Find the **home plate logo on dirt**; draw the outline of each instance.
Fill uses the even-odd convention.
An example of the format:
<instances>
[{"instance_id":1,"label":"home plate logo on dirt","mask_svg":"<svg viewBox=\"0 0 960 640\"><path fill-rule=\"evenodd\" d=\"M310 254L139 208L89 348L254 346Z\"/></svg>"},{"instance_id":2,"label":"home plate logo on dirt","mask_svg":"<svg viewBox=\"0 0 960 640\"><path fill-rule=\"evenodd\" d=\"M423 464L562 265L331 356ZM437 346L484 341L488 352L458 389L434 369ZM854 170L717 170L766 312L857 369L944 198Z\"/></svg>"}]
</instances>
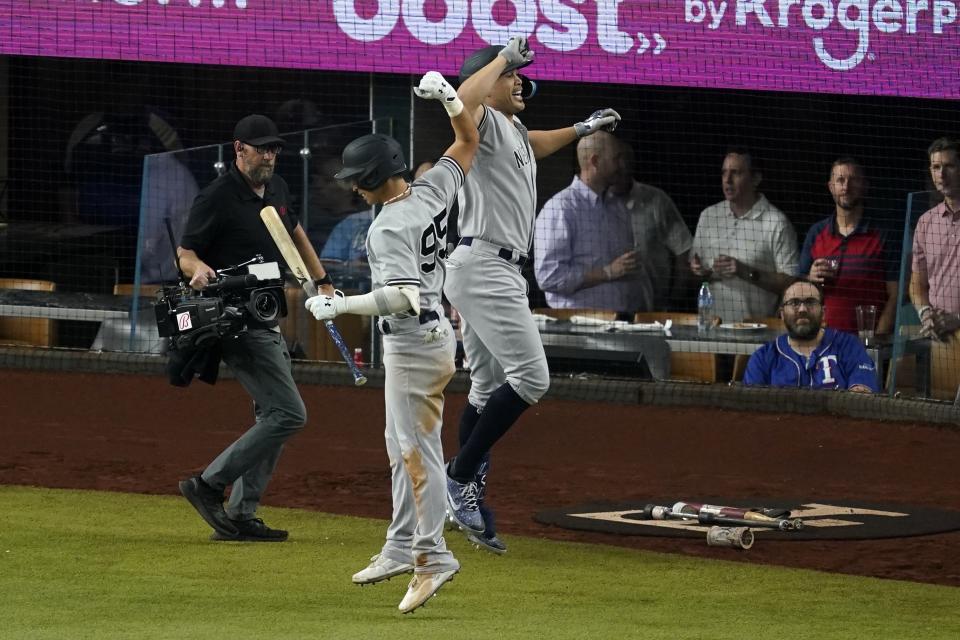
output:
<instances>
[{"instance_id":1,"label":"home plate logo on dirt","mask_svg":"<svg viewBox=\"0 0 960 640\"><path fill-rule=\"evenodd\" d=\"M771 540L827 540L891 538L933 534L960 530L960 512L926 507L848 501L739 499L710 497L697 499L655 499L642 503L594 503L538 512L533 519L538 522L570 529L643 536L702 537L712 527L747 527L755 536Z\"/></svg>"}]
</instances>

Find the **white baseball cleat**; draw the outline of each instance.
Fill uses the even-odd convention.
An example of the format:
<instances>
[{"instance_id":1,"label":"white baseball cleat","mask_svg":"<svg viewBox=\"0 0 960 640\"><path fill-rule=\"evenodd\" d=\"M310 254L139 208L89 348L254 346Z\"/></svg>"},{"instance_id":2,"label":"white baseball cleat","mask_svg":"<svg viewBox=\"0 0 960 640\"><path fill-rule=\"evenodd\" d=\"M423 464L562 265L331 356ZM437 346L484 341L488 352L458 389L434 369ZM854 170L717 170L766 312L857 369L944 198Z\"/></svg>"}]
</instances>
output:
<instances>
[{"instance_id":1,"label":"white baseball cleat","mask_svg":"<svg viewBox=\"0 0 960 640\"><path fill-rule=\"evenodd\" d=\"M421 606L431 597L446 583L450 581L459 569L430 573L415 574L409 585L406 593L398 607L402 614L410 613Z\"/></svg>"},{"instance_id":2,"label":"white baseball cleat","mask_svg":"<svg viewBox=\"0 0 960 640\"><path fill-rule=\"evenodd\" d=\"M370 564L364 569L356 573L352 577L353 583L360 585L372 584L383 581L402 574L413 572L415 566L411 563L401 563L382 556L381 554L372 555Z\"/></svg>"}]
</instances>

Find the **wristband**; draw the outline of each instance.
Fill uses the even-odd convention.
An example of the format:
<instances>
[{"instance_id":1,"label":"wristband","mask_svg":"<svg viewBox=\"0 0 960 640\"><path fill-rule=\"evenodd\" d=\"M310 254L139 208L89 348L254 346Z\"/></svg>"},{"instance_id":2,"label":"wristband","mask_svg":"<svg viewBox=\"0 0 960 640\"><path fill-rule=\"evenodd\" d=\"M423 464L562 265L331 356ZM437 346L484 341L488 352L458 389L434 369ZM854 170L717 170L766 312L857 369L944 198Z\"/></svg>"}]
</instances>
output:
<instances>
[{"instance_id":1,"label":"wristband","mask_svg":"<svg viewBox=\"0 0 960 640\"><path fill-rule=\"evenodd\" d=\"M917 308L918 317L922 320L925 313L931 310L931 306L929 305L922 305L918 307Z\"/></svg>"},{"instance_id":2,"label":"wristband","mask_svg":"<svg viewBox=\"0 0 960 640\"><path fill-rule=\"evenodd\" d=\"M457 96L455 94L453 99L449 101L443 99L442 103L448 114L452 118L460 114L463 110L464 106L462 100Z\"/></svg>"},{"instance_id":3,"label":"wristband","mask_svg":"<svg viewBox=\"0 0 960 640\"><path fill-rule=\"evenodd\" d=\"M613 280L613 274L610 265L607 265L601 268L605 279L608 282Z\"/></svg>"},{"instance_id":4,"label":"wristband","mask_svg":"<svg viewBox=\"0 0 960 640\"><path fill-rule=\"evenodd\" d=\"M333 281L329 274L325 274L322 278L316 279L314 280L314 284L317 288L324 285L332 285Z\"/></svg>"}]
</instances>

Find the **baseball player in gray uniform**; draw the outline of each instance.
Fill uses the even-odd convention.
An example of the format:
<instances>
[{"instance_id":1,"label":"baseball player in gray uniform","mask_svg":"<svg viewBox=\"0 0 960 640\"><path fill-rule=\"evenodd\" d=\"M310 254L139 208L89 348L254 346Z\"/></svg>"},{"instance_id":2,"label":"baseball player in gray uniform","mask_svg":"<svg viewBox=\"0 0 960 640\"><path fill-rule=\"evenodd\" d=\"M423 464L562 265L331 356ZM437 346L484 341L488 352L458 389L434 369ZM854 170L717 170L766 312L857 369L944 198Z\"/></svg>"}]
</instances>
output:
<instances>
[{"instance_id":1,"label":"baseball player in gray uniform","mask_svg":"<svg viewBox=\"0 0 960 640\"><path fill-rule=\"evenodd\" d=\"M352 141L343 151L343 168L335 177L349 182L369 205L384 205L368 231L366 243L372 279L372 293L357 296L321 295L307 299L306 306L318 320L331 319L342 313L380 316L385 370L386 446L392 473L393 516L382 549L363 570L353 576L354 584L372 584L412 570L415 574L398 608L405 614L419 607L459 570L460 565L448 549L443 536L446 486L441 438L443 391L454 373L455 337L441 306L448 213L469 170L480 139L476 125L454 90L437 71L426 74L414 91L423 98L440 100L450 115L456 139L436 165L409 185L401 174L407 171L401 147L393 138L373 133Z\"/></svg>"},{"instance_id":2,"label":"baseball player in gray uniform","mask_svg":"<svg viewBox=\"0 0 960 640\"><path fill-rule=\"evenodd\" d=\"M479 547L500 554L507 548L496 535L493 513L485 502L490 450L526 409L539 401L549 388L549 373L542 343L528 304L526 282L520 272L530 253L535 218L537 161L574 141L603 129L613 130L621 118L613 109L603 109L571 127L547 131L528 131L516 116L524 109L524 79L516 72L534 61L525 37L514 37L504 46L489 46L474 53L461 65L459 96L478 124L480 143L473 170L465 181L460 201L459 230L461 240L448 259L445 295L461 315L464 350L471 367L471 386L459 429L460 450L447 466L448 512L451 520Z\"/></svg>"}]
</instances>

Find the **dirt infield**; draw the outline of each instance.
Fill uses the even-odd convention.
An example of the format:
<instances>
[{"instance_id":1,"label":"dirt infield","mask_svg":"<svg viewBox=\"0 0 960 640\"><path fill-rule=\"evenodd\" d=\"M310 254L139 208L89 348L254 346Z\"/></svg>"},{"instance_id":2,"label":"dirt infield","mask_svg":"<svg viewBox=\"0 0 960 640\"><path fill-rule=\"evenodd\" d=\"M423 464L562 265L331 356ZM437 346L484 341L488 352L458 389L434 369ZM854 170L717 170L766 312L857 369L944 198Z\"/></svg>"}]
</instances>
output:
<instances>
[{"instance_id":1,"label":"dirt infield","mask_svg":"<svg viewBox=\"0 0 960 640\"><path fill-rule=\"evenodd\" d=\"M642 500L651 495L768 497L797 496L813 502L832 499L907 504L960 510L957 464L960 459L960 429L917 424L881 423L822 416L778 415L699 409L581 403L552 400L531 409L496 449L490 483L491 502L497 509L501 533L600 543L700 556L960 586L960 566L955 561L960 532L900 539L833 542L762 542L746 553L707 547L703 541L576 532L537 524L530 516L538 510L593 501ZM161 377L3 370L0 374L0 483L175 495L177 480L197 471L249 425L252 411L248 397L234 380L176 390ZM382 389L302 385L311 422L287 447L264 503L387 519L390 513L389 476L383 440ZM454 449L457 419L466 397L451 394L446 409L445 446ZM194 517L185 505L184 518Z\"/></svg>"}]
</instances>

